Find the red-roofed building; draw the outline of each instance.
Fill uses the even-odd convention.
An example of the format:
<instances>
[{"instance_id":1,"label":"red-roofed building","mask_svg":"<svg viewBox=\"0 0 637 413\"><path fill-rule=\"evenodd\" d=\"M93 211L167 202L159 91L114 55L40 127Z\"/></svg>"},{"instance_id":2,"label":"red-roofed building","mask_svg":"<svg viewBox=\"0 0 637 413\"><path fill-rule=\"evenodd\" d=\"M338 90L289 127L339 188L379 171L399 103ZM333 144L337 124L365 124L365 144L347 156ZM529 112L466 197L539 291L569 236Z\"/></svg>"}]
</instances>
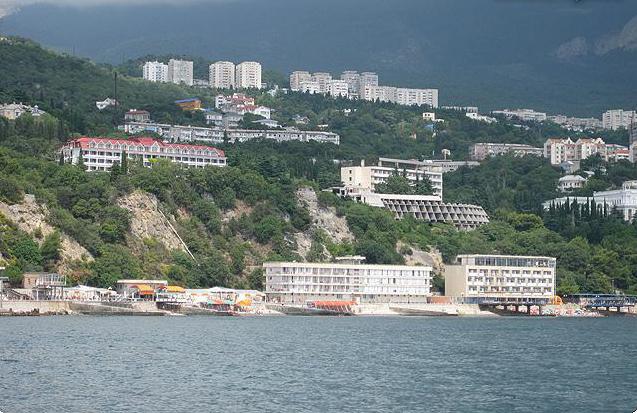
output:
<instances>
[{"instance_id":1,"label":"red-roofed building","mask_svg":"<svg viewBox=\"0 0 637 413\"><path fill-rule=\"evenodd\" d=\"M150 167L155 160L165 159L191 167L199 167L212 166L225 167L227 163L224 151L209 146L168 143L148 137L144 137L125 139L118 139L87 137L81 137L68 142L63 146L61 150L65 163L78 164L81 158L88 171L104 171L109 170L113 163L121 161L122 152L126 153L128 158L132 160L142 159L144 166Z\"/></svg>"},{"instance_id":2,"label":"red-roofed building","mask_svg":"<svg viewBox=\"0 0 637 413\"><path fill-rule=\"evenodd\" d=\"M147 111L143 110L131 109L125 115L124 119L128 122L140 122L145 123L150 122L150 113Z\"/></svg>"}]
</instances>

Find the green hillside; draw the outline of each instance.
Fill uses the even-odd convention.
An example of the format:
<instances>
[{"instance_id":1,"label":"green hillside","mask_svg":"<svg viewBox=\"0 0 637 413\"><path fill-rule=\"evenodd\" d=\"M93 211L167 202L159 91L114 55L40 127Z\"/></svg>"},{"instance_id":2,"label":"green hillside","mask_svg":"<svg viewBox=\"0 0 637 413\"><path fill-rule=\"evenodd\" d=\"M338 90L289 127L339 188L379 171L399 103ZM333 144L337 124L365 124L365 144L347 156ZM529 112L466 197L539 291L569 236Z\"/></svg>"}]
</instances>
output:
<instances>
[{"instance_id":1,"label":"green hillside","mask_svg":"<svg viewBox=\"0 0 637 413\"><path fill-rule=\"evenodd\" d=\"M339 183L339 162L365 159L372 163L378 156L422 158L449 148L456 159L465 158L469 143L481 141L523 142L539 146L548 135L565 133L558 129L530 127L527 131L507 124L485 125L471 121L459 113L436 111L446 121L433 134L421 120L422 109L294 94L276 96L258 94L257 101L275 108L275 118L287 124L295 113L311 118L308 127L324 124L342 136L342 145L259 142L224 146L230 167L195 170L161 162L149 169L133 164L105 173L86 173L81 166L61 165L54 150L73 133L114 134L113 119L120 120L123 111L132 107L150 109L155 119L198 122L202 119L189 119L171 104L175 98L197 95L210 105L213 92L168 85L156 85L121 75L118 88L121 104L117 113L97 111L93 102L112 95L113 71L87 61L51 53L26 40L0 42L0 82L0 100L37 104L52 115L39 120L25 115L16 121L0 120L0 201L10 205L23 202L25 194L33 194L48 211L47 222L59 232L44 236L36 231L26 233L4 217L0 217L0 252L13 282L25 271L56 268L60 261L61 235L67 235L79 243L95 260L79 259L71 264L67 275L73 281L109 287L117 278L163 277L185 286L263 286L259 264L268 259L328 259L328 255L363 254L373 263L402 263L406 252L395 248L399 242L426 250L436 248L448 262L458 253L493 252L558 256L559 292L607 292L617 289L637 293L637 226L627 224L610 212L605 216L564 209L541 214L540 202L555 195L555 185L559 175L544 159L503 157L489 160L474 169L464 169L445 175L446 200L481 203L489 213L493 222L473 232L460 232L448 225L432 225L412 220L395 221L389 212L319 194L320 205L334 207L338 215L345 217L356 239L353 243L331 241L323 228L313 228L310 210L296 203L296 188L307 185L318 190ZM117 201L136 191L153 195L195 258L181 251L169 251L156 239L137 240L131 236L131 215ZM637 178L637 169L628 162L609 166L596 159L585 166L596 171L595 187L619 186L622 180ZM311 249L304 258L297 254L299 233L312 239Z\"/></svg>"}]
</instances>

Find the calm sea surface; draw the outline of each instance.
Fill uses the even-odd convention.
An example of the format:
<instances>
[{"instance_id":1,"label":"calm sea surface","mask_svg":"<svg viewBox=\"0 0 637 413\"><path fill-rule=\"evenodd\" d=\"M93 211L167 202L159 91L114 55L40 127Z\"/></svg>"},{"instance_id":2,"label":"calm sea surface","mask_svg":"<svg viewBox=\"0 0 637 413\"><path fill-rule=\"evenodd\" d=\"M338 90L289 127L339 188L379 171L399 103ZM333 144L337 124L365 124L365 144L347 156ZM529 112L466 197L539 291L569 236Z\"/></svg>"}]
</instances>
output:
<instances>
[{"instance_id":1,"label":"calm sea surface","mask_svg":"<svg viewBox=\"0 0 637 413\"><path fill-rule=\"evenodd\" d=\"M483 318L297 317L225 318L221 317L0 317L0 412L30 412L358 412L631 412L637 408L637 318L581 319Z\"/></svg>"}]
</instances>

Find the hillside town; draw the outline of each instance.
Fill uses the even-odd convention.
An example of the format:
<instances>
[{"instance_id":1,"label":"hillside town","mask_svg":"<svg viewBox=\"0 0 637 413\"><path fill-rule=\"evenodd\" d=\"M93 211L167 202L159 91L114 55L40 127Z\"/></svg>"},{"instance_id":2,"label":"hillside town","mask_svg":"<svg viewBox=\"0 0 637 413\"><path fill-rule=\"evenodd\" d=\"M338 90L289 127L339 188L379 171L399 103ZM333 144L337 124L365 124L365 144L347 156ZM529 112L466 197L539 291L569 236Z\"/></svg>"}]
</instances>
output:
<instances>
[{"instance_id":1,"label":"hillside town","mask_svg":"<svg viewBox=\"0 0 637 413\"><path fill-rule=\"evenodd\" d=\"M339 170L339 182L323 188L321 192L305 187L316 199L325 196L387 212L394 220L448 226L467 234L491 224L494 212L477 203L448 201L444 183L449 174L477 170L494 159L510 157L517 163L529 158L543 159L559 174L554 191L565 196L542 200L542 208L552 213L565 208L609 214L611 210L625 221L632 222L637 211L637 181L627 179L620 188L593 192L586 196L581 195L599 171L590 167L588 161L595 158L610 165L637 160L637 131L634 111L609 110L599 119L548 115L531 109L495 110L482 115L476 106L439 106L438 89L414 89L380 85L378 73L346 70L337 78L326 72L293 71L289 76L289 88L263 82L261 64L253 61L238 63L218 61L208 65L209 79L195 79L193 61L172 59L167 62L147 61L142 66L143 80L154 83L173 83L190 92L175 100L124 107L118 97L94 96L97 112L122 111L114 135L77 135L63 143L56 152L61 165L76 165L91 173L128 174L129 164L151 169L162 161L192 170L233 169L225 149L258 142L319 144L339 147L343 139L326 123L316 123L309 111L291 111L267 104L291 96L325 95L330 106L330 98L364 102L371 105L393 104L418 110L418 122L409 136L412 140L431 139L444 132L448 121L460 119L472 125L508 125L526 131L539 124L552 123L561 126L561 135L547 138L543 147L504 141L472 141L462 159L443 146L438 155L407 160L381 154L368 164L365 159L330 159ZM633 312L635 301L629 297L613 307L604 297L573 294L570 298L558 294L556 269L558 257L517 254L456 254L441 265L426 252L427 259L399 265L382 263L363 255L333 255L331 260L267 261L253 267L263 274L259 290L235 288L219 285L206 288L188 288L184 283L173 284L167 279L117 279L113 285L71 285L65 272L24 272L21 285L0 285L0 299L5 302L0 314L70 313L91 314L166 314L251 315L276 314L331 315L481 315L506 313L531 315L595 316ZM13 102L0 106L0 116L12 122L48 115L38 107ZM192 125L155 122L157 114L147 108L156 103L174 108L179 119L187 119ZM628 145L607 142L594 134L603 130L628 132ZM160 215L191 257L196 258L163 211ZM359 107L346 107L337 111L344 119L355 115ZM202 87L211 89L213 94L201 92L207 98L193 97ZM434 287L434 277L440 277L445 287ZM328 219L337 220L335 212L328 209Z\"/></svg>"}]
</instances>

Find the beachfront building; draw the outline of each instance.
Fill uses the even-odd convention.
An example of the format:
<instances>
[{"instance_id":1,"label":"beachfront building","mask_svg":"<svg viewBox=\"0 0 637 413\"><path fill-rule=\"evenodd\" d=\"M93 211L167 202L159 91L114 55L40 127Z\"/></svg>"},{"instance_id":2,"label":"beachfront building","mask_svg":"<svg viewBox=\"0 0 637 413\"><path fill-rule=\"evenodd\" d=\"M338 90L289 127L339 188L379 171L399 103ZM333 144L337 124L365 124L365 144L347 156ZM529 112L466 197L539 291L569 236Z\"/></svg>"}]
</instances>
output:
<instances>
[{"instance_id":1,"label":"beachfront building","mask_svg":"<svg viewBox=\"0 0 637 413\"><path fill-rule=\"evenodd\" d=\"M543 152L543 149L524 144L489 143L476 143L470 147L471 160L480 161L484 160L487 158L511 153L515 156L525 156L529 155L536 156L542 156Z\"/></svg>"},{"instance_id":2,"label":"beachfront building","mask_svg":"<svg viewBox=\"0 0 637 413\"><path fill-rule=\"evenodd\" d=\"M189 86L193 86L193 62L184 60L170 59L168 65L168 73L167 78L169 82L177 84L184 84Z\"/></svg>"},{"instance_id":3,"label":"beachfront building","mask_svg":"<svg viewBox=\"0 0 637 413\"><path fill-rule=\"evenodd\" d=\"M116 282L116 293L126 299L135 299L154 300L158 291L165 290L168 286L168 281L164 280L140 279L121 279Z\"/></svg>"},{"instance_id":4,"label":"beachfront building","mask_svg":"<svg viewBox=\"0 0 637 413\"><path fill-rule=\"evenodd\" d=\"M157 61L149 61L144 64L143 69L143 79L153 82L165 83L168 82L168 65Z\"/></svg>"},{"instance_id":5,"label":"beachfront building","mask_svg":"<svg viewBox=\"0 0 637 413\"><path fill-rule=\"evenodd\" d=\"M252 88L261 89L262 85L262 67L260 63L251 61L247 61L236 65L235 74L235 86L238 88Z\"/></svg>"},{"instance_id":6,"label":"beachfront building","mask_svg":"<svg viewBox=\"0 0 637 413\"><path fill-rule=\"evenodd\" d=\"M445 282L445 294L461 302L474 304L489 303L524 303L547 304L555 294L555 279L556 259L551 257L495 255L459 255L453 264L445 266L444 272Z\"/></svg>"},{"instance_id":7,"label":"beachfront building","mask_svg":"<svg viewBox=\"0 0 637 413\"><path fill-rule=\"evenodd\" d=\"M57 273L37 272L30 273L24 273L22 280L22 288L33 300L60 300L64 298L64 288L66 284L66 277Z\"/></svg>"},{"instance_id":8,"label":"beachfront building","mask_svg":"<svg viewBox=\"0 0 637 413\"><path fill-rule=\"evenodd\" d=\"M492 114L502 116L508 119L517 119L523 121L527 121L542 122L547 120L547 114L542 112L537 112L531 109L517 109L513 110L509 109L505 109L503 110L493 111Z\"/></svg>"},{"instance_id":9,"label":"beachfront building","mask_svg":"<svg viewBox=\"0 0 637 413\"><path fill-rule=\"evenodd\" d=\"M549 210L552 206L560 206L567 203L571 204L575 203L581 207L588 205L593 201L600 212L611 213L613 210L620 214L625 221L632 222L637 214L637 180L632 180L623 182L621 189L594 192L592 197L564 197L558 198L544 202L543 206L545 210Z\"/></svg>"},{"instance_id":10,"label":"beachfront building","mask_svg":"<svg viewBox=\"0 0 637 413\"><path fill-rule=\"evenodd\" d=\"M123 152L132 160L141 160L144 166L150 167L155 160L164 159L191 167L217 166L221 167L226 166L226 157L222 150L207 146L168 143L151 138L112 139L108 138L82 137L68 142L62 147L61 152L65 163L76 164L82 162L89 171L108 171L115 162L121 162ZM140 125L148 125L144 123Z\"/></svg>"},{"instance_id":11,"label":"beachfront building","mask_svg":"<svg viewBox=\"0 0 637 413\"><path fill-rule=\"evenodd\" d=\"M386 182L389 177L397 173L404 176L414 185L426 178L428 178L432 185L434 195L442 198L443 188L443 181L442 172L438 171L429 164L413 160L402 160L387 158L380 158L378 165L368 166L362 161L360 166L348 167L341 168L341 181L346 187L355 188L359 190L365 190L374 191L378 184Z\"/></svg>"},{"instance_id":12,"label":"beachfront building","mask_svg":"<svg viewBox=\"0 0 637 413\"><path fill-rule=\"evenodd\" d=\"M427 266L372 265L362 264L366 257L339 257L332 263L270 262L264 263L266 286L266 294L268 301L287 304L303 304L307 301L319 300L324 301L349 301L359 303L424 303L431 294L432 268Z\"/></svg>"}]
</instances>

